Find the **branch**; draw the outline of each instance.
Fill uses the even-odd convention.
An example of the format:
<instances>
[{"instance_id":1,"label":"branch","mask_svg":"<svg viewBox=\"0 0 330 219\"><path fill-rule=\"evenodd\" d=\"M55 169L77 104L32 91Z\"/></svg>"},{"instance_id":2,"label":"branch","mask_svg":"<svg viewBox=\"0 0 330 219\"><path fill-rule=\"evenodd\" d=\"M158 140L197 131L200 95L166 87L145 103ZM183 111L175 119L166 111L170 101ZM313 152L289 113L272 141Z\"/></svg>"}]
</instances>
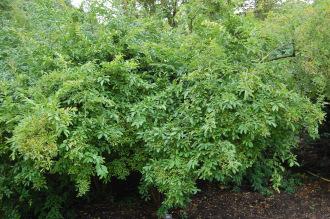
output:
<instances>
[{"instance_id":1,"label":"branch","mask_svg":"<svg viewBox=\"0 0 330 219\"><path fill-rule=\"evenodd\" d=\"M292 45L292 53L288 54L278 55L277 56L273 58L269 58L276 50L280 50L281 48L288 49L286 48L285 48L288 44L277 48L268 53L268 54L259 61L259 63L265 62L274 61L282 59L291 57L295 57L296 56L296 52L295 45L294 41L292 39L292 43L290 44L289 45Z\"/></svg>"},{"instance_id":2,"label":"branch","mask_svg":"<svg viewBox=\"0 0 330 219\"><path fill-rule=\"evenodd\" d=\"M327 179L320 176L316 174L309 171L305 171L308 173L313 176L317 177L327 182L330 182L330 179Z\"/></svg>"},{"instance_id":3,"label":"branch","mask_svg":"<svg viewBox=\"0 0 330 219\"><path fill-rule=\"evenodd\" d=\"M287 55L281 56L271 59L267 60L269 61L273 61L286 58L291 57L295 57L295 52L291 53L293 54L289 54Z\"/></svg>"}]
</instances>

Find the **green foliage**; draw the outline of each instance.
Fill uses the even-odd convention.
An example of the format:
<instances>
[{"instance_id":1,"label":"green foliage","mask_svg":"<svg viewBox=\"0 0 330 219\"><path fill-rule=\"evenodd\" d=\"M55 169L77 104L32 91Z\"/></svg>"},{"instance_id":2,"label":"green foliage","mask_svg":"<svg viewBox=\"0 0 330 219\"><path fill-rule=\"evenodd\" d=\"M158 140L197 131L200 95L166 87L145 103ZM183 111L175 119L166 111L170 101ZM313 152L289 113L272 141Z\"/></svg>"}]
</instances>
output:
<instances>
[{"instance_id":1,"label":"green foliage","mask_svg":"<svg viewBox=\"0 0 330 219\"><path fill-rule=\"evenodd\" d=\"M323 48L326 37L321 34L316 38L310 38L313 31L298 26L301 33L300 38L292 38L292 32L287 32L287 27L282 27L271 36L268 31L278 26L276 16L261 21L249 15L244 17L233 13L238 1L212 1L207 4L203 1L185 1L175 6L176 13L170 1L155 8L153 12L151 3L145 2L146 12L134 1L118 1L109 10L96 2L89 2L87 11L71 7L66 1L54 0L42 0L30 1L18 0L6 6L7 15L0 18L3 26L0 32L0 150L0 217L13 218L32 212L40 218L66 218L68 212L62 207L74 196L84 196L90 192L92 177L106 183L113 177L124 179L135 170L143 174L140 191L147 199L151 188L157 188L165 197L159 212L163 213L173 207L186 205L191 195L197 192L196 180L216 181L223 184L238 185L246 179L257 190L264 192L278 190L288 183L283 177L286 167L298 165L293 151L297 146L299 134L306 131L313 137L317 137L317 129L324 116L323 109L322 89L306 88L297 68L307 74L306 57L314 57L318 68L326 71L327 61L306 48L294 58L274 60L281 55L290 56L296 48L289 44L293 40L301 48L306 40L313 39L317 48ZM321 19L316 12L307 18L309 23L300 23L310 28L316 16ZM329 5L321 3L301 10L318 10ZM290 10L282 14L286 19L296 15ZM171 7L172 17L163 14L166 7ZM316 83L320 78L315 77L309 84ZM328 50L324 49L321 54L327 55Z\"/></svg>"},{"instance_id":2,"label":"green foliage","mask_svg":"<svg viewBox=\"0 0 330 219\"><path fill-rule=\"evenodd\" d=\"M270 11L274 10L279 3L278 2L280 1L274 0L256 0L255 3L255 9L254 14L255 12L256 17L263 19L263 18L267 17L267 15Z\"/></svg>"},{"instance_id":3,"label":"green foliage","mask_svg":"<svg viewBox=\"0 0 330 219\"><path fill-rule=\"evenodd\" d=\"M294 52L295 58L286 64L294 65L294 68L288 66L285 68L292 68L292 74L294 74L297 82L296 85L307 95L315 99L320 95L325 95L329 100L330 94L329 84L330 86L329 60L330 48L327 42L330 36L327 30L330 26L330 2L325 0L321 0L312 5L306 4L289 3L285 5L281 9L271 14L264 23L262 31L264 36L268 38L271 46L273 43L273 48L277 47L282 44L286 45L290 44L294 46Z\"/></svg>"}]
</instances>

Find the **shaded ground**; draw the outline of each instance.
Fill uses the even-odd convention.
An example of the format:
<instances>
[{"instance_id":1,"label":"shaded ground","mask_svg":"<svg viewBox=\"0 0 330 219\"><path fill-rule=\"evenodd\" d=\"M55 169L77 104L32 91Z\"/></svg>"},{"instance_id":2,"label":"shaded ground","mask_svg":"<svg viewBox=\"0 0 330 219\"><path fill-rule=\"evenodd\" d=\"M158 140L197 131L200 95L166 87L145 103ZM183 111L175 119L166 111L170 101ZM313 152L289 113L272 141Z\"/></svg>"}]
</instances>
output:
<instances>
[{"instance_id":1,"label":"shaded ground","mask_svg":"<svg viewBox=\"0 0 330 219\"><path fill-rule=\"evenodd\" d=\"M189 218L330 218L330 183L322 182L318 180L307 183L299 188L295 194L280 193L269 197L265 197L258 193L246 191L240 192L222 191L213 186L207 188L200 194L195 197L187 210Z\"/></svg>"},{"instance_id":2,"label":"shaded ground","mask_svg":"<svg viewBox=\"0 0 330 219\"><path fill-rule=\"evenodd\" d=\"M234 192L229 190L224 190L217 186L212 184L204 185L201 192L194 197L185 212L178 210L172 213L174 218L182 218L183 215L187 218L222 218L224 219L237 218L305 218L326 219L330 218L330 183L313 177L308 179L306 183L298 188L294 194L289 194L284 192L267 197L255 192L247 191ZM137 198L132 198L115 203L104 203L86 206L80 209L80 218L92 219L125 218L129 219L136 218L156 218L155 212L156 208L152 204L143 202Z\"/></svg>"}]
</instances>

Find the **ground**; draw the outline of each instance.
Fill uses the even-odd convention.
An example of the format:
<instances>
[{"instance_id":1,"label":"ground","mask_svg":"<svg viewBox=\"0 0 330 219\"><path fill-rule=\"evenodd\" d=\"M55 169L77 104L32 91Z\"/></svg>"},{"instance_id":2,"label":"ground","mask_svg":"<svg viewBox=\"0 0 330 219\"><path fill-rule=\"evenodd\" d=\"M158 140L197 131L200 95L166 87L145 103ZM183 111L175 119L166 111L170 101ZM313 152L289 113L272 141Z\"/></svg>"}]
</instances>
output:
<instances>
[{"instance_id":1,"label":"ground","mask_svg":"<svg viewBox=\"0 0 330 219\"><path fill-rule=\"evenodd\" d=\"M222 219L239 218L304 218L326 219L330 218L330 183L316 177L310 176L303 185L299 186L296 192L292 194L284 192L278 193L267 197L263 196L259 193L250 191L243 191L235 192L231 190L224 189L214 184L207 184L203 185L202 191L194 197L186 210L177 210L172 213L174 218L204 218L224 218ZM81 207L80 211L80 218L91 219L106 219L114 218L118 219L125 218L129 219L136 218L157 218L155 214L156 207L137 198L124 199L119 202L111 203L100 203Z\"/></svg>"}]
</instances>

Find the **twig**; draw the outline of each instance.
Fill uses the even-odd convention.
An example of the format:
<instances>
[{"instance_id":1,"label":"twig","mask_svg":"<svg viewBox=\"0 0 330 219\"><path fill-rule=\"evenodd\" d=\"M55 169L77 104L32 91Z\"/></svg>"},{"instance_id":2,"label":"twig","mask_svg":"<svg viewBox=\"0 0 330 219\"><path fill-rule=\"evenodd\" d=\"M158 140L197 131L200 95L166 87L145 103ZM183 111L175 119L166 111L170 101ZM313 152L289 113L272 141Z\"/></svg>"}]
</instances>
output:
<instances>
[{"instance_id":1,"label":"twig","mask_svg":"<svg viewBox=\"0 0 330 219\"><path fill-rule=\"evenodd\" d=\"M330 182L330 179L327 179L316 174L309 171L305 171L308 173L313 176L317 177L327 182Z\"/></svg>"},{"instance_id":2,"label":"twig","mask_svg":"<svg viewBox=\"0 0 330 219\"><path fill-rule=\"evenodd\" d=\"M257 63L261 63L267 61L268 61L268 62L277 60L291 57L295 57L296 56L295 41L294 43L293 39L291 43L293 47L293 51L292 53L280 56L270 59L269 58L272 54L274 52L279 49L283 48L283 44L282 46L275 49L270 52Z\"/></svg>"}]
</instances>

